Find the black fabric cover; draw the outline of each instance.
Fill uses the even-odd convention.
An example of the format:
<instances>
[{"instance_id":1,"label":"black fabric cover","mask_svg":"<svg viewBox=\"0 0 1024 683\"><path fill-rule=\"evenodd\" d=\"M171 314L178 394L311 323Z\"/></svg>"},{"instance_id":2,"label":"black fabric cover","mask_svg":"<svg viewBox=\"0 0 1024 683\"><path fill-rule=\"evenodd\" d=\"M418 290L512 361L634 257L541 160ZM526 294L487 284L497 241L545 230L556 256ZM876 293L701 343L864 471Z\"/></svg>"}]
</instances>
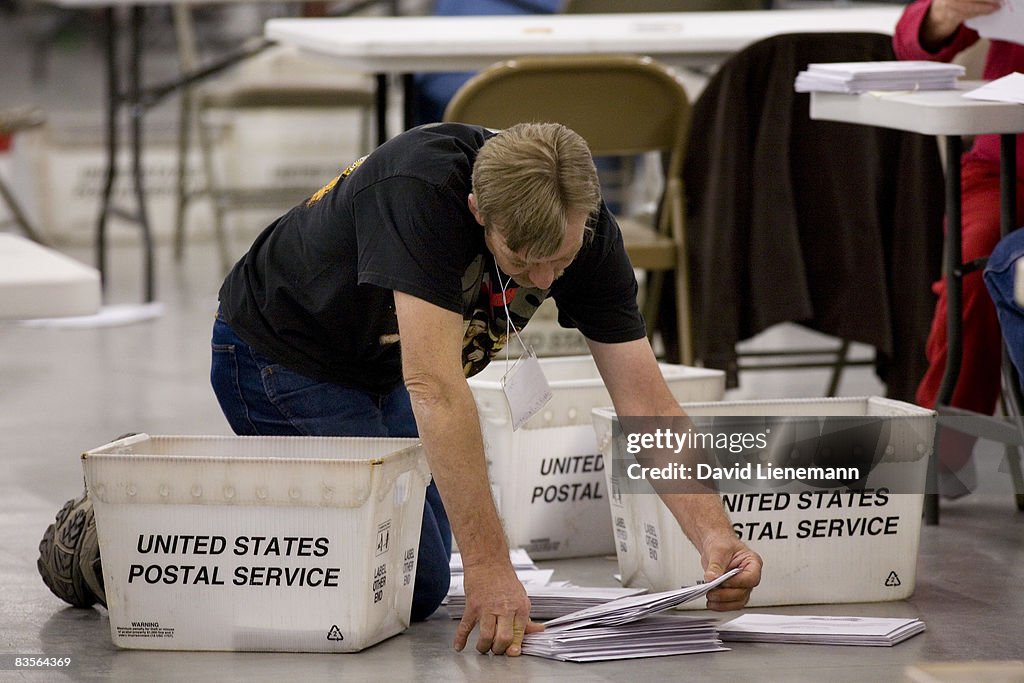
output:
<instances>
[{"instance_id":1,"label":"black fabric cover","mask_svg":"<svg viewBox=\"0 0 1024 683\"><path fill-rule=\"evenodd\" d=\"M696 354L707 366L727 369L735 382L736 344L779 322L791 321L831 335L875 346L878 372L891 397L910 401L926 366L924 347L935 301L929 287L939 274L942 239L943 181L936 141L931 137L868 126L809 119L809 95L794 92L795 75L812 62L894 60L890 36L864 33L832 34L785 34L759 41L725 62L695 104L684 174L694 307Z\"/></svg>"}]
</instances>

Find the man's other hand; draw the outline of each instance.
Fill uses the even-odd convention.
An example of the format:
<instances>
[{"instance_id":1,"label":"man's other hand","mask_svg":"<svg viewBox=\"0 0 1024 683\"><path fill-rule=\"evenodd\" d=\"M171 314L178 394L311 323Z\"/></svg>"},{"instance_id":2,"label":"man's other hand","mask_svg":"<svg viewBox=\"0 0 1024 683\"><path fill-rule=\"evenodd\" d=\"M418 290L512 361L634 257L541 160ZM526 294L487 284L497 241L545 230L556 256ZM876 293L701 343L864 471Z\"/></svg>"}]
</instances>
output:
<instances>
[{"instance_id":1,"label":"man's other hand","mask_svg":"<svg viewBox=\"0 0 1024 683\"><path fill-rule=\"evenodd\" d=\"M746 605L752 591L760 582L763 561L760 556L750 549L731 533L711 535L705 541L701 550L702 565L705 571L704 580L709 581L734 568L740 567L741 571L720 586L707 594L707 607L712 610L721 611L737 610Z\"/></svg>"}]
</instances>

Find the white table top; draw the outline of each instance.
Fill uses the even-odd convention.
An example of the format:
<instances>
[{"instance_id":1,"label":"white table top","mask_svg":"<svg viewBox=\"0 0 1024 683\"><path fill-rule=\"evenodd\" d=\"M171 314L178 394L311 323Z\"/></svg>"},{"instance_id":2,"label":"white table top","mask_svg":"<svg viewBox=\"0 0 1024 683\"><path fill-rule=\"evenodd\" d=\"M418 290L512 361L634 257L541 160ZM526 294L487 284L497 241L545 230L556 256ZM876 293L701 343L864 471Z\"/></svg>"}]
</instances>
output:
<instances>
[{"instance_id":1,"label":"white table top","mask_svg":"<svg viewBox=\"0 0 1024 683\"><path fill-rule=\"evenodd\" d=\"M174 4L187 4L192 5L217 3L218 4L230 4L260 2L275 2L279 0L41 0L46 4L73 9L91 9L117 7L144 6L170 6Z\"/></svg>"},{"instance_id":2,"label":"white table top","mask_svg":"<svg viewBox=\"0 0 1024 683\"><path fill-rule=\"evenodd\" d=\"M901 92L878 92L855 94L811 92L810 118L863 124L933 135L968 135L1014 133L1024 132L1024 105L1019 104L976 100L964 98L961 93L978 88L984 82L976 81L961 81L956 90Z\"/></svg>"},{"instance_id":3,"label":"white table top","mask_svg":"<svg viewBox=\"0 0 1024 683\"><path fill-rule=\"evenodd\" d=\"M0 233L0 319L25 319L94 314L99 310L101 301L100 277L97 270L72 259L66 255L14 234Z\"/></svg>"},{"instance_id":4,"label":"white table top","mask_svg":"<svg viewBox=\"0 0 1024 683\"><path fill-rule=\"evenodd\" d=\"M672 63L697 63L717 61L763 38L787 32L843 32L866 31L892 34L902 10L901 6L718 12L564 15L386 17L370 18L299 18L269 19L264 32L269 39L335 58L350 68L370 72L390 72L476 70L503 59L531 55L599 53L641 53Z\"/></svg>"}]
</instances>

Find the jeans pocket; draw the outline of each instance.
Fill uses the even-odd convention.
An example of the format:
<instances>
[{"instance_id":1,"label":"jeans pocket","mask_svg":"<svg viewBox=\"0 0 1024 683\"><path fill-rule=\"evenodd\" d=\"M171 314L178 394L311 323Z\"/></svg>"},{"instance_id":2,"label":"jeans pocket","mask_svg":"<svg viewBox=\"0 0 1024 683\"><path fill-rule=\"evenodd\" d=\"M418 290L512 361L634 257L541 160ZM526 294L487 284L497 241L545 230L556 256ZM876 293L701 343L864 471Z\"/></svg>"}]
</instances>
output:
<instances>
[{"instance_id":1,"label":"jeans pocket","mask_svg":"<svg viewBox=\"0 0 1024 683\"><path fill-rule=\"evenodd\" d=\"M235 433L241 435L254 435L258 433L250 418L240 384L240 377L236 346L232 344L211 343L212 354L210 378L212 388L223 413Z\"/></svg>"},{"instance_id":2,"label":"jeans pocket","mask_svg":"<svg viewBox=\"0 0 1024 683\"><path fill-rule=\"evenodd\" d=\"M325 390L329 393L329 384L313 379L275 363L262 363L263 359L256 359L260 365L261 377L267 397L289 419L300 419L322 412Z\"/></svg>"},{"instance_id":3,"label":"jeans pocket","mask_svg":"<svg viewBox=\"0 0 1024 683\"><path fill-rule=\"evenodd\" d=\"M218 394L222 385L238 384L236 378L238 373L235 344L228 344L211 343L212 356L211 363L211 383Z\"/></svg>"}]
</instances>

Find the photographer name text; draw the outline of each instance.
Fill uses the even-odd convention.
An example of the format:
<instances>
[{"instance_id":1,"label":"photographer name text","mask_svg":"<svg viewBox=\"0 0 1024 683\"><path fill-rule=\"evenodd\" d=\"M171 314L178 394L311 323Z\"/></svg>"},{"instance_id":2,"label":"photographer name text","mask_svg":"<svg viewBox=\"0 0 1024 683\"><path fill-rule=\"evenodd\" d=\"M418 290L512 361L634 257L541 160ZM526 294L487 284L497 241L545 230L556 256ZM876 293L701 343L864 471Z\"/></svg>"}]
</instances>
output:
<instances>
[{"instance_id":1,"label":"photographer name text","mask_svg":"<svg viewBox=\"0 0 1024 683\"><path fill-rule=\"evenodd\" d=\"M860 478L859 467L785 467L775 466L770 463L747 463L723 467L704 464L688 465L673 463L658 467L647 467L633 462L626 469L627 477L636 480L682 480L715 481L733 480L740 481L767 480L777 481L790 480L856 480Z\"/></svg>"}]
</instances>

